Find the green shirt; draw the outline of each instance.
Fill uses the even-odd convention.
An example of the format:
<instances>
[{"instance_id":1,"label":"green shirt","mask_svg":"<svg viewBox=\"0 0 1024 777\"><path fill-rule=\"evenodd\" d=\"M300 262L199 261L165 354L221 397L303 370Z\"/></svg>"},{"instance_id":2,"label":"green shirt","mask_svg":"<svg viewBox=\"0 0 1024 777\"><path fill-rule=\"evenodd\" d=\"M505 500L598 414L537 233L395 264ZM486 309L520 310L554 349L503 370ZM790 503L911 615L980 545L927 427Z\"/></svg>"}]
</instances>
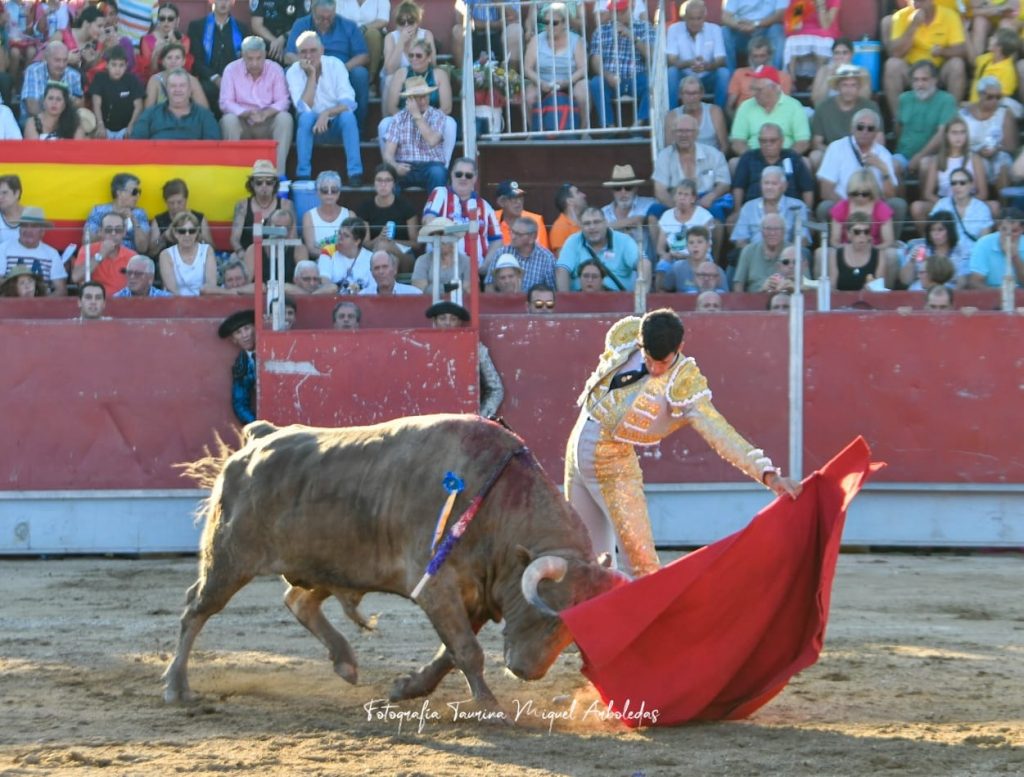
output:
<instances>
[{"instance_id":1,"label":"green shirt","mask_svg":"<svg viewBox=\"0 0 1024 777\"><path fill-rule=\"evenodd\" d=\"M776 124L781 127L783 134L783 148L791 148L795 142L811 140L810 126L804 106L797 100L783 93L771 113L766 113L762 106L753 97L746 100L740 105L733 123L730 140L745 141L750 149L759 149L759 132L762 125L769 122Z\"/></svg>"},{"instance_id":2,"label":"green shirt","mask_svg":"<svg viewBox=\"0 0 1024 777\"><path fill-rule=\"evenodd\" d=\"M897 115L897 122L901 129L896 152L909 159L919 152L934 135L939 126L951 120L957 113L956 101L947 91L938 90L927 100L919 100L913 91L904 92L899 97Z\"/></svg>"}]
</instances>

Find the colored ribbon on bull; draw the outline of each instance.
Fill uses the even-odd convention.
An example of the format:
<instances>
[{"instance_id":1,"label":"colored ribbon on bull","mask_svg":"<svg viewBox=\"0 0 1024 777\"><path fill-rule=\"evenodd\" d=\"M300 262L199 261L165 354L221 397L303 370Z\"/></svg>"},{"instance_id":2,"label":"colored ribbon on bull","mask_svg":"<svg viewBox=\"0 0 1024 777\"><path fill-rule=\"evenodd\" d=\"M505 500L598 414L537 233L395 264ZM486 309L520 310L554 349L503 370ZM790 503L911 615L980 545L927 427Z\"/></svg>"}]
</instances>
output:
<instances>
[{"instance_id":1,"label":"colored ribbon on bull","mask_svg":"<svg viewBox=\"0 0 1024 777\"><path fill-rule=\"evenodd\" d=\"M426 571L411 593L410 597L416 600L430 578L434 576L447 559L452 550L461 538L478 511L484 499L500 475L514 456L527 454L528 450L525 446L518 449L507 452L460 517L452 527L428 564Z\"/></svg>"},{"instance_id":2,"label":"colored ribbon on bull","mask_svg":"<svg viewBox=\"0 0 1024 777\"><path fill-rule=\"evenodd\" d=\"M443 487L448 492L448 496L439 514L437 523L431 544L431 552L435 552L444 532L456 498L460 492L464 490L465 485L464 481L452 472L448 470L443 479Z\"/></svg>"}]
</instances>

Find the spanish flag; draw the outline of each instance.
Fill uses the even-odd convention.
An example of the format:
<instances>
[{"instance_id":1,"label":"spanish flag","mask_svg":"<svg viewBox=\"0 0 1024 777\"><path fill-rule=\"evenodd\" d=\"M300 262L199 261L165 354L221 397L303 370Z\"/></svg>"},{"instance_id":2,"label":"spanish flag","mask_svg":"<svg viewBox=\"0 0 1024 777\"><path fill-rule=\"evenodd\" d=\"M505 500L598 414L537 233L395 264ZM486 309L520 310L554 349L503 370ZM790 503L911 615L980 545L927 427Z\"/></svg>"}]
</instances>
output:
<instances>
[{"instance_id":1,"label":"spanish flag","mask_svg":"<svg viewBox=\"0 0 1024 777\"><path fill-rule=\"evenodd\" d=\"M231 223L234 204L246 195L245 184L254 162L259 159L276 160L276 147L273 141L150 141L63 140L59 141L21 141L0 143L0 172L18 174L23 186L22 204L41 207L55 228L46 235L46 242L60 249L80 239L82 225L93 205L111 202L110 182L117 173L128 172L140 178L142 192L138 205L151 217L166 210L161 193L164 182L176 178L184 179L189 189L189 208L205 214L214 231Z\"/></svg>"}]
</instances>

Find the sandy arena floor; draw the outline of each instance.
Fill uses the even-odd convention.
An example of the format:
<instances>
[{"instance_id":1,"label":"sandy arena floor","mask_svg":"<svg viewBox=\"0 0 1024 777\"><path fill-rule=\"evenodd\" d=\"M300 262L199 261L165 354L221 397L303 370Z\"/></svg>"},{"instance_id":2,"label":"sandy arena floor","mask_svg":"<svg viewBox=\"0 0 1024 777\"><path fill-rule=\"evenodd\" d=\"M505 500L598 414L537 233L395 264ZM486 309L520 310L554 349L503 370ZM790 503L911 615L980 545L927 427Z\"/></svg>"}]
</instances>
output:
<instances>
[{"instance_id":1,"label":"sandy arena floor","mask_svg":"<svg viewBox=\"0 0 1024 777\"><path fill-rule=\"evenodd\" d=\"M322 648L281 605L282 583L273 579L256 580L206 625L193 654L190 681L203 700L188 706L164 706L159 677L170 657L185 589L195 580L194 559L0 561L5 599L0 614L0 775L202 775L230 773L268 775L645 775L1024 775L1024 555L977 555L845 555L840 559L826 648L819 663L795 678L784 693L748 721L632 731L581 714L597 696L578 671L579 657L571 647L541 682L522 683L501 670L499 629L492 624L483 631L490 684L510 715L534 702L515 727L455 720L448 704L468 697L461 675L452 674L429 701L423 726L386 716L368 718L364 705L385 696L394 678L431 658L437 639L418 607L397 597L367 596L362 611L380 616L377 632L359 635L333 602L326 611L350 639L361 662L360 686L350 687L334 675ZM575 719L551 721L542 716L565 711L571 697L578 701ZM404 703L399 711L423 711L422 704Z\"/></svg>"}]
</instances>

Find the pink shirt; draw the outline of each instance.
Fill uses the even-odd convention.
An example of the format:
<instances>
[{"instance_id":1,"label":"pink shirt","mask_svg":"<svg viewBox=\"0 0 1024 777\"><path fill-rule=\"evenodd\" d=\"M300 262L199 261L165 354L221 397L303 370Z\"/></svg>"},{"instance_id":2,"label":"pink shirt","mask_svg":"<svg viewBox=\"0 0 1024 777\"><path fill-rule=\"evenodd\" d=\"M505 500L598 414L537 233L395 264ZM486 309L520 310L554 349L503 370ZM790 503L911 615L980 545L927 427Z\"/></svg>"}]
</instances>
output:
<instances>
[{"instance_id":1,"label":"pink shirt","mask_svg":"<svg viewBox=\"0 0 1024 777\"><path fill-rule=\"evenodd\" d=\"M895 213L888 204L881 200L877 200L874 204L871 216L872 221L871 228L872 245L879 245L882 241L881 228L883 223L891 220ZM844 244L849 242L846 223L850 214L850 200L840 200L830 211L831 218L842 223L841 242Z\"/></svg>"},{"instance_id":2,"label":"pink shirt","mask_svg":"<svg viewBox=\"0 0 1024 777\"><path fill-rule=\"evenodd\" d=\"M263 71L259 77L253 78L246 69L244 60L240 58L228 64L225 68L221 79L219 103L222 112L238 115L244 112L269 108L273 108L280 112L288 110L290 103L289 93L283 69L279 64L270 60L265 61Z\"/></svg>"},{"instance_id":3,"label":"pink shirt","mask_svg":"<svg viewBox=\"0 0 1024 777\"><path fill-rule=\"evenodd\" d=\"M832 24L827 29L822 27L818 16L816 4L810 0L806 0L802 3L804 8L803 23L800 28L794 31L792 35L811 35L836 39L839 35L839 13L835 14ZM840 5L840 0L828 0L825 4L827 10L838 9Z\"/></svg>"}]
</instances>

